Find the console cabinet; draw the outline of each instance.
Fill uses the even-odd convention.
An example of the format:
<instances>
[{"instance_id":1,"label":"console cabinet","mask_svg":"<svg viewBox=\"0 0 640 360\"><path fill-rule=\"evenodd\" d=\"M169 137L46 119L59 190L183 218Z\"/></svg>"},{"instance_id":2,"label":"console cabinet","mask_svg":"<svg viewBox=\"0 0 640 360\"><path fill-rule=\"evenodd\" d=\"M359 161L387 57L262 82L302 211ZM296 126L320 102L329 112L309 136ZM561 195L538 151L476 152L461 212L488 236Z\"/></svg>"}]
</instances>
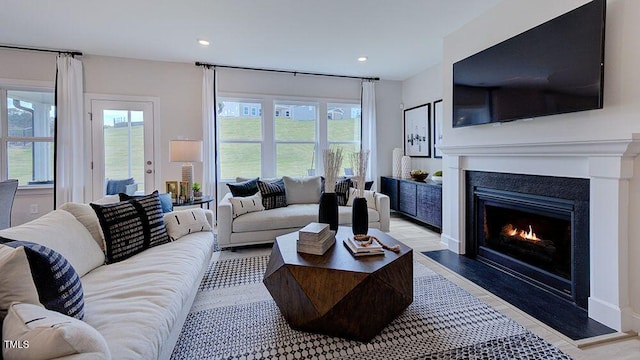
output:
<instances>
[{"instance_id":1,"label":"console cabinet","mask_svg":"<svg viewBox=\"0 0 640 360\"><path fill-rule=\"evenodd\" d=\"M381 177L381 192L389 196L390 200L390 208L402 214L438 229L442 228L442 186L431 181L423 182L414 181L409 179L404 179L389 177Z\"/></svg>"}]
</instances>

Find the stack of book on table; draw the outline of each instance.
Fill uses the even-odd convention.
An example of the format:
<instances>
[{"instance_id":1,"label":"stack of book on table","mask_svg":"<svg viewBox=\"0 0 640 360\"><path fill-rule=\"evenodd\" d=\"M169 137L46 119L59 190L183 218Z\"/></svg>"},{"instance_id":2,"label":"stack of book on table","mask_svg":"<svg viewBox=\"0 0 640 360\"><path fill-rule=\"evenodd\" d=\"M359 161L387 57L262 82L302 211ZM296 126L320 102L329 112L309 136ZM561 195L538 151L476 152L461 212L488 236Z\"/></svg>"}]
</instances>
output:
<instances>
[{"instance_id":1,"label":"stack of book on table","mask_svg":"<svg viewBox=\"0 0 640 360\"><path fill-rule=\"evenodd\" d=\"M345 239L344 238L343 242L345 246L350 252L355 257L375 255L384 255L384 250L382 246L377 242L373 242L370 244L364 244L349 237Z\"/></svg>"},{"instance_id":2,"label":"stack of book on table","mask_svg":"<svg viewBox=\"0 0 640 360\"><path fill-rule=\"evenodd\" d=\"M297 243L297 252L319 255L323 255L335 242L335 231L329 230L329 224L312 222L300 230L299 231Z\"/></svg>"}]
</instances>

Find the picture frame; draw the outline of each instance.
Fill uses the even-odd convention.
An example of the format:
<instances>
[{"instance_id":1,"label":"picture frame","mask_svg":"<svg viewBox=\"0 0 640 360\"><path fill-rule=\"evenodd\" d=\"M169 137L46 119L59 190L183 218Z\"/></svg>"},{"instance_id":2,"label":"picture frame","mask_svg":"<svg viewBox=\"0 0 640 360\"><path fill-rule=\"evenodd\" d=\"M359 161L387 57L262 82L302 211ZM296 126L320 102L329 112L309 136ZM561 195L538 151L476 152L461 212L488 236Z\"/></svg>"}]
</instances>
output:
<instances>
[{"instance_id":1,"label":"picture frame","mask_svg":"<svg viewBox=\"0 0 640 360\"><path fill-rule=\"evenodd\" d=\"M179 182L180 188L180 193L179 195L186 198L189 193L189 182L187 181L181 181Z\"/></svg>"},{"instance_id":2,"label":"picture frame","mask_svg":"<svg viewBox=\"0 0 640 360\"><path fill-rule=\"evenodd\" d=\"M442 151L435 146L441 145L443 136L442 132L443 122L443 104L442 99L433 102L433 116L434 120L433 139L433 145L434 149L433 156L435 158L442 158Z\"/></svg>"},{"instance_id":3,"label":"picture frame","mask_svg":"<svg viewBox=\"0 0 640 360\"><path fill-rule=\"evenodd\" d=\"M166 186L166 191L167 193L171 193L171 198L173 199L177 199L179 190L178 183L178 181L167 181L165 182Z\"/></svg>"},{"instance_id":4,"label":"picture frame","mask_svg":"<svg viewBox=\"0 0 640 360\"><path fill-rule=\"evenodd\" d=\"M413 157L422 157L431 158L431 121L430 114L431 104L427 103L404 110L404 151L405 155Z\"/></svg>"}]
</instances>

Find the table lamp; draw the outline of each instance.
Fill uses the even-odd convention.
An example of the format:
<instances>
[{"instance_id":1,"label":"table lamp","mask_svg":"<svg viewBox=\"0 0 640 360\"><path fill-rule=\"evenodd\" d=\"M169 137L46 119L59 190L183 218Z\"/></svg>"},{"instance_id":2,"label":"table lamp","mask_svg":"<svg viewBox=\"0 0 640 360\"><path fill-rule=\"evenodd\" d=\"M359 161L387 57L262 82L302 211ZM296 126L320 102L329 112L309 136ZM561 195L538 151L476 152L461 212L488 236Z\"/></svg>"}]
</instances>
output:
<instances>
[{"instance_id":1,"label":"table lamp","mask_svg":"<svg viewBox=\"0 0 640 360\"><path fill-rule=\"evenodd\" d=\"M203 160L202 147L202 140L170 140L170 162L183 162L182 169L182 181L188 183L185 195L186 200L190 201L193 197L193 192L192 188L194 180L193 172L193 166L192 162L200 162Z\"/></svg>"}]
</instances>

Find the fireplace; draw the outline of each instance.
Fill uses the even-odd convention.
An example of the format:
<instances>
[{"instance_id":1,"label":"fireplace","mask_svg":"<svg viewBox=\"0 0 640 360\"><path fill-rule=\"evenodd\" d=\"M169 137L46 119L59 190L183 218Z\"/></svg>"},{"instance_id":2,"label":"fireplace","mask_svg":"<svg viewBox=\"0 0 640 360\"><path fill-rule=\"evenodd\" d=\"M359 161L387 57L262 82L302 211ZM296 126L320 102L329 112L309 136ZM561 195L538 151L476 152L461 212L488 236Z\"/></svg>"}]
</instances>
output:
<instances>
[{"instance_id":1,"label":"fireplace","mask_svg":"<svg viewBox=\"0 0 640 360\"><path fill-rule=\"evenodd\" d=\"M589 180L581 179L467 171L467 240L466 254L530 282L574 303L579 307L586 308L589 294Z\"/></svg>"}]
</instances>

